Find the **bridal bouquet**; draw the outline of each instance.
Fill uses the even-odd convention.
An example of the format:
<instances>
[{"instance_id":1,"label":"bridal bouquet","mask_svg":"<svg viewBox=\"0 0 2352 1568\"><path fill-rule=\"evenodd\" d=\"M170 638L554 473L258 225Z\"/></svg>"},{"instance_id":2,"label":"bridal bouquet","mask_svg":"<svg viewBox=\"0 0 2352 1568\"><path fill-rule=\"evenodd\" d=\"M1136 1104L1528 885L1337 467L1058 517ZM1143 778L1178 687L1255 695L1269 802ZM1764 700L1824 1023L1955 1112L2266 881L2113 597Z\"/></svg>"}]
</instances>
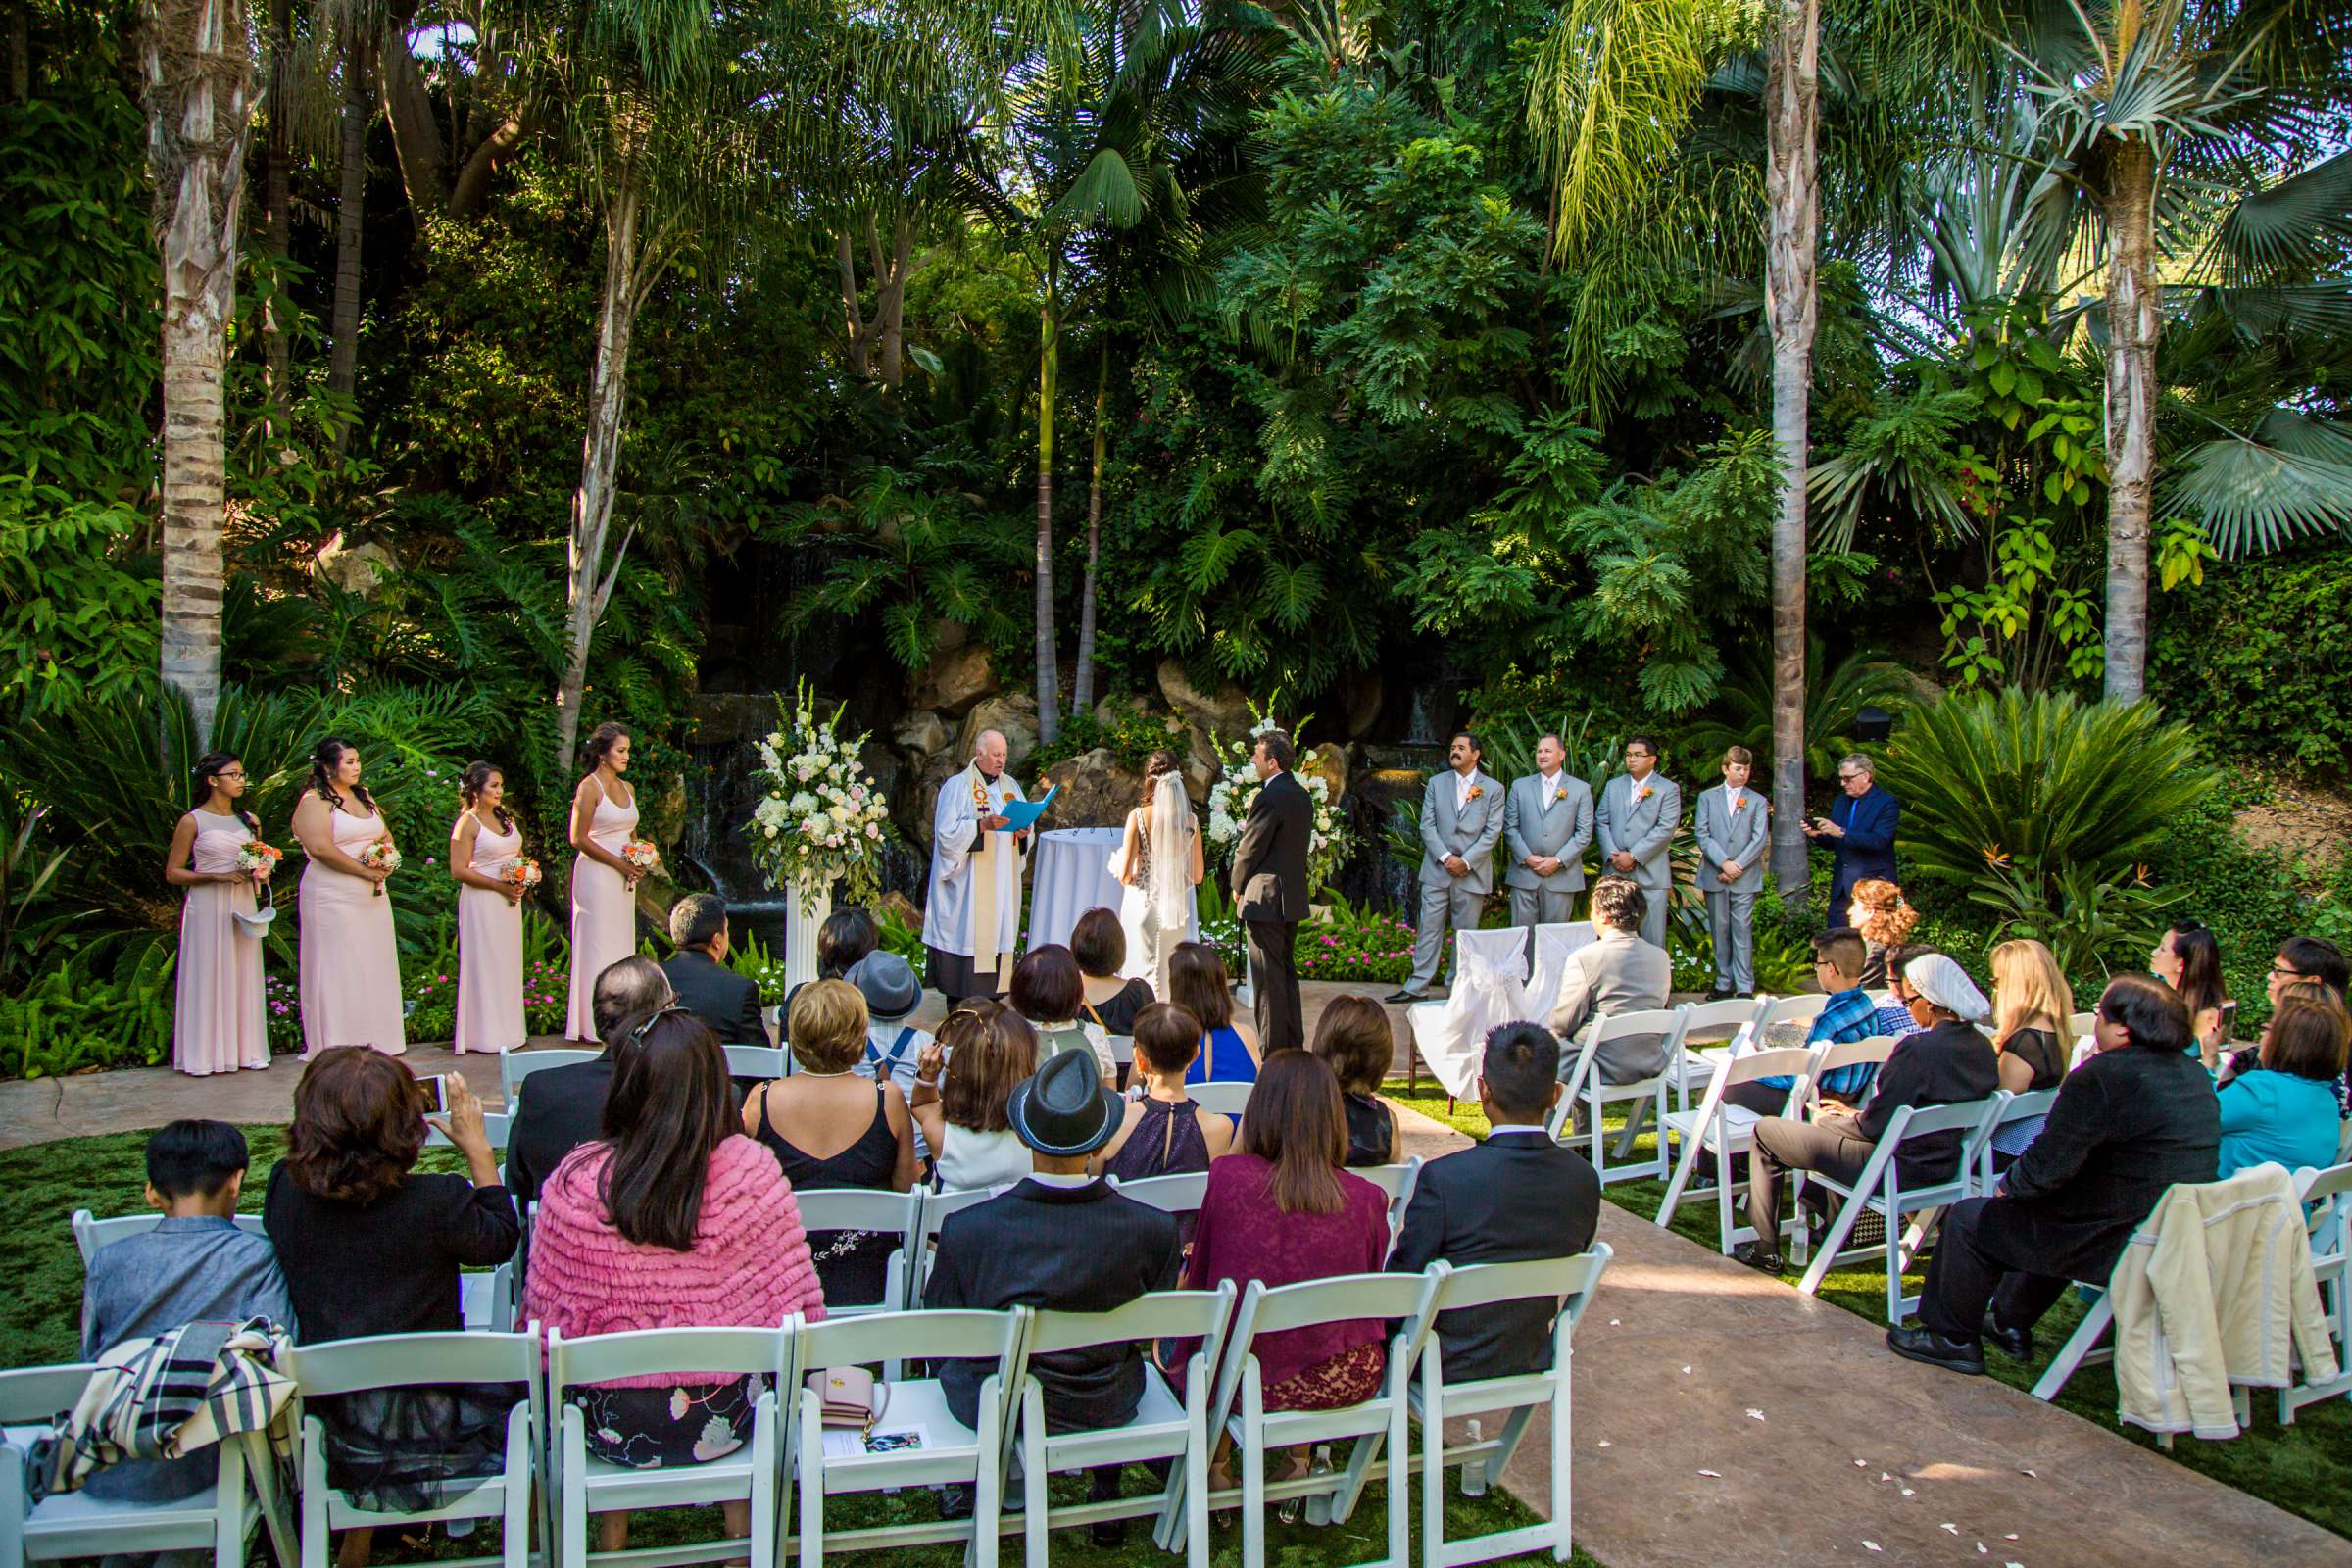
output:
<instances>
[{"instance_id":1,"label":"bridal bouquet","mask_svg":"<svg viewBox=\"0 0 2352 1568\"><path fill-rule=\"evenodd\" d=\"M846 704L819 717L808 685L803 681L789 709L779 697L781 728L756 743L760 765L754 781L761 793L751 821L754 857L770 886L845 884L850 901L867 905L879 897L884 857L893 838L888 806L879 785L858 762L864 735L844 738L837 730Z\"/></svg>"},{"instance_id":2,"label":"bridal bouquet","mask_svg":"<svg viewBox=\"0 0 2352 1568\"><path fill-rule=\"evenodd\" d=\"M376 841L364 848L356 858L363 865L385 872L387 876L398 871L402 863L402 856L394 843L388 837ZM373 887L373 896L382 898L384 884L379 880Z\"/></svg>"},{"instance_id":3,"label":"bridal bouquet","mask_svg":"<svg viewBox=\"0 0 2352 1568\"><path fill-rule=\"evenodd\" d=\"M1207 841L1219 866L1230 866L1241 830L1261 786L1250 760L1258 735L1279 729L1295 737L1299 729L1279 722L1271 715L1272 702L1262 710L1251 701L1252 724L1247 737L1229 742L1217 737L1223 775L1209 788ZM1352 839L1331 800L1327 780L1313 773L1295 774L1308 794L1312 814L1308 867L1309 887L1319 889L1329 886L1352 848ZM1312 719L1310 714L1298 719L1299 728Z\"/></svg>"},{"instance_id":4,"label":"bridal bouquet","mask_svg":"<svg viewBox=\"0 0 2352 1568\"><path fill-rule=\"evenodd\" d=\"M283 858L283 852L257 838L248 839L239 849L235 864L237 869L250 875L258 882L267 882L274 873L276 867Z\"/></svg>"}]
</instances>

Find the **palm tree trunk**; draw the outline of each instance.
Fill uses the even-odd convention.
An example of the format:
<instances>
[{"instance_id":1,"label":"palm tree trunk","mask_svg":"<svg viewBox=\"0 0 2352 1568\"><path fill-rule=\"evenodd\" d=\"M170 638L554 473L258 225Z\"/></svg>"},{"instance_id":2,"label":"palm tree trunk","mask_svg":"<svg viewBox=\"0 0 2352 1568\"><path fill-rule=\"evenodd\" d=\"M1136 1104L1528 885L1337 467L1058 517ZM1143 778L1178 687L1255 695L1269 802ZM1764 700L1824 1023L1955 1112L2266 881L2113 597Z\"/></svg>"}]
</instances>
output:
<instances>
[{"instance_id":1,"label":"palm tree trunk","mask_svg":"<svg viewBox=\"0 0 2352 1568\"><path fill-rule=\"evenodd\" d=\"M291 117L286 99L290 89L288 58L292 45L291 0L270 0L266 48L270 75L264 201L267 250L280 264L290 251ZM290 302L285 298L283 274L273 274L273 285L264 315L266 399L270 434L283 434L285 413L290 397Z\"/></svg>"},{"instance_id":2,"label":"palm tree trunk","mask_svg":"<svg viewBox=\"0 0 2352 1568\"><path fill-rule=\"evenodd\" d=\"M1772 535L1773 659L1773 866L1785 905L1800 911L1810 900L1806 843L1801 831L1804 802L1806 643L1807 476L1810 356L1817 321L1816 258L1818 220L1818 0L1784 0L1767 43L1768 237L1765 261L1765 296L1772 340L1772 419L1781 471L1781 493Z\"/></svg>"},{"instance_id":3,"label":"palm tree trunk","mask_svg":"<svg viewBox=\"0 0 2352 1568\"><path fill-rule=\"evenodd\" d=\"M1053 571L1053 464L1058 366L1058 323L1055 268L1049 262L1041 315L1041 354L1035 586L1036 693L1041 743L1052 743L1059 732L1059 699Z\"/></svg>"},{"instance_id":4,"label":"palm tree trunk","mask_svg":"<svg viewBox=\"0 0 2352 1568\"><path fill-rule=\"evenodd\" d=\"M366 28L354 24L344 43L340 166L335 274L330 320L329 392L348 403L355 396L366 179L366 137L371 108ZM348 443L349 417L337 422L332 443L339 454Z\"/></svg>"},{"instance_id":5,"label":"palm tree trunk","mask_svg":"<svg viewBox=\"0 0 2352 1568\"><path fill-rule=\"evenodd\" d=\"M878 278L875 322L879 337L879 373L884 385L895 392L902 385L904 370L904 326L906 286L910 275L914 233L911 221L903 212L895 220L893 245L886 271Z\"/></svg>"},{"instance_id":6,"label":"palm tree trunk","mask_svg":"<svg viewBox=\"0 0 2352 1568\"><path fill-rule=\"evenodd\" d=\"M243 0L204 0L200 5L149 10L140 47L163 285L162 367L163 428L161 679L189 698L199 739L207 741L219 702L221 673L220 622L225 499L225 367L251 105L252 38Z\"/></svg>"},{"instance_id":7,"label":"palm tree trunk","mask_svg":"<svg viewBox=\"0 0 2352 1568\"><path fill-rule=\"evenodd\" d=\"M1083 580L1072 704L1073 716L1091 710L1094 700L1094 661L1100 533L1106 450L1106 404L1111 350L1106 332L1102 343L1093 424L1086 564Z\"/></svg>"},{"instance_id":8,"label":"palm tree trunk","mask_svg":"<svg viewBox=\"0 0 2352 1568\"><path fill-rule=\"evenodd\" d=\"M2154 150L2137 135L2119 144L2112 162L2106 207L2112 249L2106 294L2107 333L2105 403L2105 444L2110 467L2104 695L2116 701L2138 701L2143 694L2147 645L2147 614L2156 345L2160 328L2161 284L2154 266L2152 215L2156 169Z\"/></svg>"},{"instance_id":9,"label":"palm tree trunk","mask_svg":"<svg viewBox=\"0 0 2352 1568\"><path fill-rule=\"evenodd\" d=\"M608 253L580 480L572 508L567 579L567 655L558 693L558 771L567 777L575 762L588 662L595 630L613 589L630 539L625 535L609 567L604 564L613 507L617 459L623 436L627 366L635 317L647 279L649 249L641 243L643 194L640 176L634 167L623 163L608 215Z\"/></svg>"}]
</instances>

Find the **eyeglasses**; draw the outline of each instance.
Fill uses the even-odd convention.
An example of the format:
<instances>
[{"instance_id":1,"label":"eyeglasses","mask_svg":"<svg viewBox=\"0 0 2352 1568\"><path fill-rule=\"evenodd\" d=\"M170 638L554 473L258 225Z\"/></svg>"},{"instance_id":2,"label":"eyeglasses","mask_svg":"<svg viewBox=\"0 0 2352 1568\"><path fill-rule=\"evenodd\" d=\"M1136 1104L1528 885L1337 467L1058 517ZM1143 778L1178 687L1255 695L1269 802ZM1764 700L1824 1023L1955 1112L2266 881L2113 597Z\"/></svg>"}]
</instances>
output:
<instances>
[{"instance_id":1,"label":"eyeglasses","mask_svg":"<svg viewBox=\"0 0 2352 1568\"><path fill-rule=\"evenodd\" d=\"M650 1030L662 1019L673 1014L690 1013L690 1009L673 998L671 1002L648 1018L630 1033L632 1040L641 1044Z\"/></svg>"},{"instance_id":2,"label":"eyeglasses","mask_svg":"<svg viewBox=\"0 0 2352 1568\"><path fill-rule=\"evenodd\" d=\"M2283 964L2274 963L2268 972L2272 977L2298 980L2309 978L2304 972Z\"/></svg>"},{"instance_id":3,"label":"eyeglasses","mask_svg":"<svg viewBox=\"0 0 2352 1568\"><path fill-rule=\"evenodd\" d=\"M1869 775L1850 772L1841 772L1838 776L1840 783L1849 783Z\"/></svg>"},{"instance_id":4,"label":"eyeglasses","mask_svg":"<svg viewBox=\"0 0 2352 1568\"><path fill-rule=\"evenodd\" d=\"M224 769L212 776L219 780L229 780L244 781L248 775L240 768L235 769Z\"/></svg>"}]
</instances>

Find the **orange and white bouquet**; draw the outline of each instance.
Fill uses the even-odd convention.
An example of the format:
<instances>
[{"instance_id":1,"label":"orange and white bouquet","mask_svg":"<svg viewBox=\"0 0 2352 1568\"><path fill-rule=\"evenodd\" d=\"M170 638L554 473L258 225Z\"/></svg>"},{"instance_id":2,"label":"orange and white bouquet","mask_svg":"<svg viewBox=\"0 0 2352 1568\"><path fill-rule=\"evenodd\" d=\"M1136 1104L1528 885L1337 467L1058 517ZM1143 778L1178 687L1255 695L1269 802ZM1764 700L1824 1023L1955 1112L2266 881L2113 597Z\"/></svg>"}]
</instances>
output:
<instances>
[{"instance_id":1,"label":"orange and white bouquet","mask_svg":"<svg viewBox=\"0 0 2352 1568\"><path fill-rule=\"evenodd\" d=\"M379 839L364 848L356 858L362 865L384 872L387 876L398 871L402 865L403 858L393 841L387 837ZM372 890L375 897L383 897L383 883L379 880Z\"/></svg>"},{"instance_id":2,"label":"orange and white bouquet","mask_svg":"<svg viewBox=\"0 0 2352 1568\"><path fill-rule=\"evenodd\" d=\"M632 839L625 844L621 852L621 858L628 864L642 873L650 873L659 867L661 858L658 847L648 840Z\"/></svg>"},{"instance_id":3,"label":"orange and white bouquet","mask_svg":"<svg viewBox=\"0 0 2352 1568\"><path fill-rule=\"evenodd\" d=\"M543 871L535 858L523 857L515 859L507 867L501 878L516 896L525 894L538 887L543 879Z\"/></svg>"},{"instance_id":4,"label":"orange and white bouquet","mask_svg":"<svg viewBox=\"0 0 2352 1568\"><path fill-rule=\"evenodd\" d=\"M237 869L253 877L257 883L267 883L283 858L282 851L256 837L247 840L239 848L235 863Z\"/></svg>"}]
</instances>

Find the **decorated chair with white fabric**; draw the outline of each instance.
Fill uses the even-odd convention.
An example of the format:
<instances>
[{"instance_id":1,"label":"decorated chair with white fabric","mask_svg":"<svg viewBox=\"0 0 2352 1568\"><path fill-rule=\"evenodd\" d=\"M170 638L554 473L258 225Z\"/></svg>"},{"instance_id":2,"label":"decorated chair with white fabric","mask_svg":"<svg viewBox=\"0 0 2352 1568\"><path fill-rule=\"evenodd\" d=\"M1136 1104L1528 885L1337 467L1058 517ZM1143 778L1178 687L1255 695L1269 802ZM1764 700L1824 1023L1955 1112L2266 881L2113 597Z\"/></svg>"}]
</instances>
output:
<instances>
[{"instance_id":1,"label":"decorated chair with white fabric","mask_svg":"<svg viewBox=\"0 0 2352 1568\"><path fill-rule=\"evenodd\" d=\"M562 1048L514 1050L500 1053L500 1069L503 1098L501 1109L510 1117L517 1110L520 1089L528 1077L539 1072L593 1060L603 1053L598 1049Z\"/></svg>"},{"instance_id":2,"label":"decorated chair with white fabric","mask_svg":"<svg viewBox=\"0 0 2352 1568\"><path fill-rule=\"evenodd\" d=\"M1500 1024L1534 1017L1525 985L1528 976L1527 928L1457 930L1454 934L1454 963L1446 999L1413 1004L1405 1009L1416 1051L1447 1092L1450 1101L1472 1094L1488 1031Z\"/></svg>"},{"instance_id":3,"label":"decorated chair with white fabric","mask_svg":"<svg viewBox=\"0 0 2352 1568\"><path fill-rule=\"evenodd\" d=\"M1920 1299L1903 1292L1903 1271L1919 1253L1929 1230L1943 1208L1973 1195L1975 1163L2008 1095L1998 1091L1984 1100L1934 1106L1904 1105L1895 1110L1863 1168L1849 1186L1818 1171L1792 1170L1798 1188L1815 1183L1844 1199L1797 1287L1802 1294L1816 1295L1831 1267L1881 1255L1886 1271L1886 1302L1888 1326L1899 1325ZM1897 1153L1902 1143L1943 1132L1958 1132L1962 1144L1954 1172L1943 1181L1906 1189L1901 1180ZM1885 1237L1879 1246L1842 1250L1863 1212L1874 1212L1883 1218ZM1797 1243L1800 1256L1807 1247L1806 1233L1799 1229ZM1904 1216L1918 1215L1906 1231Z\"/></svg>"},{"instance_id":4,"label":"decorated chair with white fabric","mask_svg":"<svg viewBox=\"0 0 2352 1568\"><path fill-rule=\"evenodd\" d=\"M1434 1334L1423 1347L1418 1376L1409 1390L1410 1412L1420 1422L1423 1520L1420 1560L1424 1568L1454 1568L1545 1549L1560 1563L1572 1558L1572 1446L1571 1383L1573 1335L1600 1283L1612 1250L1600 1243L1573 1257L1465 1266L1448 1270L1430 1308L1433 1315L1533 1298L1548 1298L1558 1304L1549 1369L1451 1384L1446 1380L1441 1344ZM1550 1517L1544 1522L1447 1542L1445 1527L1445 1471L1459 1465L1462 1495L1480 1497L1508 1465L1538 1408L1549 1413ZM1496 1434L1449 1444L1444 1437L1448 1420L1506 1415Z\"/></svg>"},{"instance_id":5,"label":"decorated chair with white fabric","mask_svg":"<svg viewBox=\"0 0 2352 1568\"><path fill-rule=\"evenodd\" d=\"M1556 1005L1563 985L1568 959L1576 951L1597 940L1597 929L1591 920L1541 924L1532 928L1532 961L1526 988L1532 1018L1545 1019Z\"/></svg>"},{"instance_id":6,"label":"decorated chair with white fabric","mask_svg":"<svg viewBox=\"0 0 2352 1568\"><path fill-rule=\"evenodd\" d=\"M1679 1075L1683 1034L1687 1026L1687 1011L1678 1007L1631 1011L1596 1017L1589 1024L1560 1097L1547 1119L1547 1131L1558 1142L1587 1141L1588 1156L1602 1183L1666 1177L1669 1172L1665 1120L1671 1084ZM1598 1048L1615 1040L1658 1036L1662 1065L1645 1077L1619 1084L1603 1083L1598 1068ZM1604 1152L1603 1110L1610 1103L1626 1104L1629 1112L1617 1143L1617 1164L1612 1168ZM1627 1163L1645 1117L1659 1134L1652 1156L1638 1162ZM1586 1122L1581 1130L1571 1130L1580 1107Z\"/></svg>"},{"instance_id":7,"label":"decorated chair with white fabric","mask_svg":"<svg viewBox=\"0 0 2352 1568\"><path fill-rule=\"evenodd\" d=\"M1667 1229L1700 1156L1712 1155L1715 1170L1720 1250L1728 1257L1739 1242L1753 1238L1752 1229L1736 1223L1735 1195L1745 1191L1746 1182L1733 1182L1733 1159L1753 1150L1753 1129L1762 1116L1727 1099L1729 1089L1764 1078L1786 1076L1792 1078L1779 1114L1788 1114L1805 1091L1819 1048L1785 1048L1719 1056L1698 1107L1667 1113L1664 1124L1680 1144L1681 1152L1654 1224ZM1802 1223L1792 1218L1784 1221L1784 1231Z\"/></svg>"}]
</instances>

